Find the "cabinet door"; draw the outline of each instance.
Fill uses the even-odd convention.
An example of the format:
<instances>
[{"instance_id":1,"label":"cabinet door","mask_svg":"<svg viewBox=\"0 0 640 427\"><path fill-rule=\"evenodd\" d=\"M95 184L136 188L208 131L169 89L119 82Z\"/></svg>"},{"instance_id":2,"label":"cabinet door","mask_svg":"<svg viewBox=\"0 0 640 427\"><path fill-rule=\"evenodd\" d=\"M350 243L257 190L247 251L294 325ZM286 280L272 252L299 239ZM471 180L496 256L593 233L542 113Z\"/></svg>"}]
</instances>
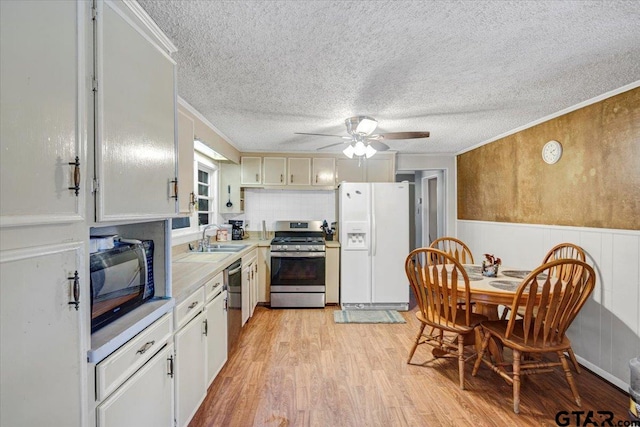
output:
<instances>
[{"instance_id":1,"label":"cabinet door","mask_svg":"<svg viewBox=\"0 0 640 427\"><path fill-rule=\"evenodd\" d=\"M116 427L129 426L144 427L173 426L174 417L173 410L173 403L174 384L172 368L173 344L169 343L152 358L114 393L96 409L97 417L97 427Z\"/></svg>"},{"instance_id":2,"label":"cabinet door","mask_svg":"<svg viewBox=\"0 0 640 427\"><path fill-rule=\"evenodd\" d=\"M96 167L98 174L99 188L97 192L97 221L161 218L175 216L177 208L174 184L177 176L175 125L176 119L175 63L164 50L152 42L111 2L99 2L97 33L97 74L98 78L97 109Z\"/></svg>"},{"instance_id":3,"label":"cabinet door","mask_svg":"<svg viewBox=\"0 0 640 427\"><path fill-rule=\"evenodd\" d=\"M0 349L2 368L0 372L0 426L86 426L87 395L86 363L89 311L88 281L83 275L84 248L81 242L0 252ZM78 287L79 309L70 303L74 298L74 275L77 271L79 276Z\"/></svg>"},{"instance_id":4,"label":"cabinet door","mask_svg":"<svg viewBox=\"0 0 640 427\"><path fill-rule=\"evenodd\" d=\"M314 158L313 161L312 184L320 186L335 186L335 158Z\"/></svg>"},{"instance_id":5,"label":"cabinet door","mask_svg":"<svg viewBox=\"0 0 640 427\"><path fill-rule=\"evenodd\" d=\"M180 214L190 214L193 208L194 194L194 120L179 110L178 111L178 202Z\"/></svg>"},{"instance_id":6,"label":"cabinet door","mask_svg":"<svg viewBox=\"0 0 640 427\"><path fill-rule=\"evenodd\" d=\"M85 58L86 38L85 23L89 22L86 2L36 2L0 1L0 129L0 151L2 155L2 167L0 171L0 226L83 221L84 213L84 195L86 186L85 161L87 131ZM75 191L74 175L76 158L78 158L79 190Z\"/></svg>"},{"instance_id":7,"label":"cabinet door","mask_svg":"<svg viewBox=\"0 0 640 427\"><path fill-rule=\"evenodd\" d=\"M242 300L242 325L243 327L250 317L250 288L251 280L252 264L247 263L244 267L243 265L241 286Z\"/></svg>"},{"instance_id":8,"label":"cabinet door","mask_svg":"<svg viewBox=\"0 0 640 427\"><path fill-rule=\"evenodd\" d=\"M286 173L286 159L278 157L264 157L264 178L263 183L266 185L286 185L286 178L285 180Z\"/></svg>"},{"instance_id":9,"label":"cabinet door","mask_svg":"<svg viewBox=\"0 0 640 427\"><path fill-rule=\"evenodd\" d=\"M365 172L364 161L359 162L357 159L349 159L345 158L343 159L337 159L336 168L337 182L365 182Z\"/></svg>"},{"instance_id":10,"label":"cabinet door","mask_svg":"<svg viewBox=\"0 0 640 427\"><path fill-rule=\"evenodd\" d=\"M270 298L270 290L271 268L270 247L258 247L258 269L257 302L269 302Z\"/></svg>"},{"instance_id":11,"label":"cabinet door","mask_svg":"<svg viewBox=\"0 0 640 427\"><path fill-rule=\"evenodd\" d=\"M250 185L261 184L262 170L262 159L259 157L241 157L241 184L246 185Z\"/></svg>"},{"instance_id":12,"label":"cabinet door","mask_svg":"<svg viewBox=\"0 0 640 427\"><path fill-rule=\"evenodd\" d=\"M175 371L176 389L175 402L177 426L182 427L186 426L195 413L206 394L206 365L205 361L206 347L206 338L204 334L205 326L204 322L205 316L202 312L174 335L176 351Z\"/></svg>"},{"instance_id":13,"label":"cabinet door","mask_svg":"<svg viewBox=\"0 0 640 427\"><path fill-rule=\"evenodd\" d=\"M311 158L289 158L288 161L288 177L287 175L289 185L311 185L310 171L311 172Z\"/></svg>"},{"instance_id":14,"label":"cabinet door","mask_svg":"<svg viewBox=\"0 0 640 427\"><path fill-rule=\"evenodd\" d=\"M226 290L211 301L206 307L206 335L207 349L206 353L207 365L207 378L206 385L209 386L223 367L227 360L227 314L224 303L227 295Z\"/></svg>"},{"instance_id":15,"label":"cabinet door","mask_svg":"<svg viewBox=\"0 0 640 427\"><path fill-rule=\"evenodd\" d=\"M339 274L340 270L339 266L340 258L340 251L338 247L327 247L326 250L325 270L326 288L326 303L339 303Z\"/></svg>"},{"instance_id":16,"label":"cabinet door","mask_svg":"<svg viewBox=\"0 0 640 427\"><path fill-rule=\"evenodd\" d=\"M364 163L366 167L366 182L393 182L394 180L393 159L382 159L370 158L372 159L367 159Z\"/></svg>"}]
</instances>

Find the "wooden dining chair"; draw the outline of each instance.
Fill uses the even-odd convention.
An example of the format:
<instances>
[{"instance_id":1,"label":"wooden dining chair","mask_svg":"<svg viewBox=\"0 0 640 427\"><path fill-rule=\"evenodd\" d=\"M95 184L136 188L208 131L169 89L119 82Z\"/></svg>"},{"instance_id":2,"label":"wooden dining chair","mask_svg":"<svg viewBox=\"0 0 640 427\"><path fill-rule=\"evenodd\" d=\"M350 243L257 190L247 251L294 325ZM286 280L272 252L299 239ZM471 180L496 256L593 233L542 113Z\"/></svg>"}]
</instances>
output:
<instances>
[{"instance_id":1,"label":"wooden dining chair","mask_svg":"<svg viewBox=\"0 0 640 427\"><path fill-rule=\"evenodd\" d=\"M595 273L591 266L580 260L566 259L558 259L542 265L530 273L519 286L511 306L512 312L517 313L521 310L525 315L520 319L513 315L507 320L486 321L482 323L484 338L474 366L472 375L476 375L481 363L486 364L513 386L513 407L515 413L519 413L521 375L549 372L552 367L562 366L565 376L577 405L580 406L580 399L575 382L564 354L565 350L572 353L571 344L565 333L592 292L595 285ZM501 342L503 346L512 349L512 371L507 371L508 363L497 363L483 357L492 338ZM522 358L523 354L543 356L547 353L555 353L559 360L555 362L541 357L537 360ZM550 273L558 269L564 271L568 280L562 280ZM538 280L538 274L547 274Z\"/></svg>"},{"instance_id":2,"label":"wooden dining chair","mask_svg":"<svg viewBox=\"0 0 640 427\"><path fill-rule=\"evenodd\" d=\"M464 390L464 365L466 360L473 358L473 354L465 357L464 346L474 344L475 331L486 317L472 312L470 301L469 279L463 266L451 255L433 248L417 248L406 257L405 270L419 307L416 316L421 324L419 332L410 351L407 363L410 363L418 346L422 344L428 344L434 347L432 354L436 357L447 356L454 356L458 358L459 378L459 387ZM456 334L454 338L444 337L445 332ZM425 333L425 326L431 326L431 332ZM460 300L465 301L462 305L455 303Z\"/></svg>"},{"instance_id":3,"label":"wooden dining chair","mask_svg":"<svg viewBox=\"0 0 640 427\"><path fill-rule=\"evenodd\" d=\"M575 259L585 262L586 258L584 250L579 246L572 243L560 243L552 248L544 257L542 264L545 264L551 261L559 259ZM560 267L550 270L551 275L559 277L564 280L569 280L566 276L573 273L573 269L568 269L568 271L561 271ZM578 362L571 348L568 353L574 367L577 373L581 372ZM505 319L510 311L509 307L505 307L500 318ZM524 313L522 311L517 313L517 316L522 317Z\"/></svg>"},{"instance_id":4,"label":"wooden dining chair","mask_svg":"<svg viewBox=\"0 0 640 427\"><path fill-rule=\"evenodd\" d=\"M474 264L473 256L470 250L466 244L460 240L452 237L441 237L432 242L429 247L440 250L450 255L462 264Z\"/></svg>"}]
</instances>

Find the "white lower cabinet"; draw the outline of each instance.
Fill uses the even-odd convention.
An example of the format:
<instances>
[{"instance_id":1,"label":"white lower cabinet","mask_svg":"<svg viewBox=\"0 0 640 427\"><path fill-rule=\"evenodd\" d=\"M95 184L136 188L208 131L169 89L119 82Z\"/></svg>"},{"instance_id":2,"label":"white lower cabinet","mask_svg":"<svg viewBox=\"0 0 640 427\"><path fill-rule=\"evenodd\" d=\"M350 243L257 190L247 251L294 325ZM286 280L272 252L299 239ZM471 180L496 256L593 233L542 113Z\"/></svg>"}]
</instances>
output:
<instances>
[{"instance_id":1,"label":"white lower cabinet","mask_svg":"<svg viewBox=\"0 0 640 427\"><path fill-rule=\"evenodd\" d=\"M87 387L85 374L86 354L83 323L88 317L88 282L83 265L84 247L82 242L70 243L14 250L0 251L0 353L1 374L0 387L0 426L58 426L79 427L85 424ZM74 292L78 298L78 306L74 302Z\"/></svg>"},{"instance_id":2,"label":"white lower cabinet","mask_svg":"<svg viewBox=\"0 0 640 427\"><path fill-rule=\"evenodd\" d=\"M177 427L185 427L193 416L206 395L205 372L206 366L205 361L206 347L205 324L205 312L201 312L191 320L175 334L174 339L176 350L175 370L176 380L175 406Z\"/></svg>"},{"instance_id":3,"label":"white lower cabinet","mask_svg":"<svg viewBox=\"0 0 640 427\"><path fill-rule=\"evenodd\" d=\"M173 400L174 387L173 370L174 345L170 342L155 355L148 362L97 408L97 427L170 427L174 425ZM47 423L41 425L61 425L63 424Z\"/></svg>"},{"instance_id":4,"label":"white lower cabinet","mask_svg":"<svg viewBox=\"0 0 640 427\"><path fill-rule=\"evenodd\" d=\"M227 292L223 291L214 298L206 306L205 314L206 318L206 326L205 330L206 336L206 357L207 363L206 384L207 388L211 384L226 362L228 357L227 350L227 315L226 304Z\"/></svg>"}]
</instances>

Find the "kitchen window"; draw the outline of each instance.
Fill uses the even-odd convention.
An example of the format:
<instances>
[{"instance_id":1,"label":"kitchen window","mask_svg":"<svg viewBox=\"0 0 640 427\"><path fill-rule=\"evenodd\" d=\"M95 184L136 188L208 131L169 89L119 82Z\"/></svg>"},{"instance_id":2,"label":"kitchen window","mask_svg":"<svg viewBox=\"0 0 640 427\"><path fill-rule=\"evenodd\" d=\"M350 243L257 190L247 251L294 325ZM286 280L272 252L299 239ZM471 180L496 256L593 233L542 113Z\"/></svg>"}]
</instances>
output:
<instances>
[{"instance_id":1,"label":"kitchen window","mask_svg":"<svg viewBox=\"0 0 640 427\"><path fill-rule=\"evenodd\" d=\"M217 204L217 167L212 163L207 162L207 164L200 160L197 160L197 170L195 188L196 186L196 200L198 223L199 226L215 223L217 214L216 210Z\"/></svg>"}]
</instances>

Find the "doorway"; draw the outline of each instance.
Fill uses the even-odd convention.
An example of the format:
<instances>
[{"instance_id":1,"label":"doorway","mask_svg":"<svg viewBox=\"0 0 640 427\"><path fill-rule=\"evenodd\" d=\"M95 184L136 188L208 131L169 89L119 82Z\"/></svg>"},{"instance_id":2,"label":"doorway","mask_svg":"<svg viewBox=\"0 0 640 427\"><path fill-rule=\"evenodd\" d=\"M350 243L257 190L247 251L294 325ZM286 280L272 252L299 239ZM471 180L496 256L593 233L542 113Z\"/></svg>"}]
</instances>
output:
<instances>
[{"instance_id":1,"label":"doorway","mask_svg":"<svg viewBox=\"0 0 640 427\"><path fill-rule=\"evenodd\" d=\"M435 171L423 171L421 179L421 197L423 205L421 220L422 228L422 242L423 246L427 246L436 239L444 235L444 175L443 171L439 170Z\"/></svg>"}]
</instances>

